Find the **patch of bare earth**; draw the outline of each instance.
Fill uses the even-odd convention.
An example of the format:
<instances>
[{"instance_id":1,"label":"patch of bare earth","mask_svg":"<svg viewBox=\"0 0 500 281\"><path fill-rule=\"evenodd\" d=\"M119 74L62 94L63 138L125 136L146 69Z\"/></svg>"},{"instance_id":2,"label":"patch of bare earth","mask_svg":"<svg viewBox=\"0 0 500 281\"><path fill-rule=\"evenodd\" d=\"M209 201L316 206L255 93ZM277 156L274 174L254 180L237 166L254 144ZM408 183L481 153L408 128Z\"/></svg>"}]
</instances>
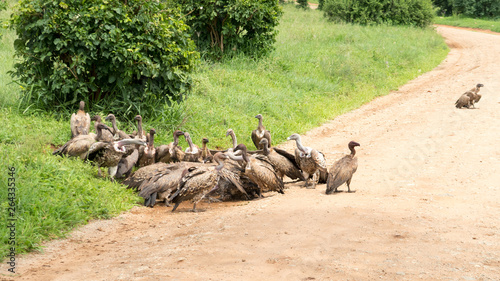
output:
<instances>
[{"instance_id":1,"label":"patch of bare earth","mask_svg":"<svg viewBox=\"0 0 500 281\"><path fill-rule=\"evenodd\" d=\"M192 204L182 204L179 212L171 213L169 208L157 205L154 209L138 207L111 220L93 222L73 232L70 238L47 243L44 252L18 257L18 275L6 279L33 280L376 280L500 280L500 145L500 36L444 27L436 27L451 47L450 55L438 67L403 86L397 91L373 101L309 132L303 138L303 144L325 151L329 166L345 152L350 139L362 144L358 151L359 167L351 185L357 192L325 195L325 185L320 185L314 190L300 188L298 184L289 184L285 194L270 194L263 200L200 205L207 211L198 213L185 212ZM475 109L456 110L454 103L458 96L478 83L483 83L482 98ZM294 150L294 143L286 143L280 146L290 151ZM7 264L1 264L2 273L7 273Z\"/></svg>"}]
</instances>

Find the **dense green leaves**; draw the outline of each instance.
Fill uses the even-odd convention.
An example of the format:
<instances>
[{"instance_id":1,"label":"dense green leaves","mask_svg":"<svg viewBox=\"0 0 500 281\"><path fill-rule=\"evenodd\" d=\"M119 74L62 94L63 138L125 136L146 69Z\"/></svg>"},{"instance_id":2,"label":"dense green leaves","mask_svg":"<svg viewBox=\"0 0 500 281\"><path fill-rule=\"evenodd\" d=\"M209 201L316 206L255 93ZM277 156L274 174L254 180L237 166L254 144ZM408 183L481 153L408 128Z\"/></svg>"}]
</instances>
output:
<instances>
[{"instance_id":1,"label":"dense green leaves","mask_svg":"<svg viewBox=\"0 0 500 281\"><path fill-rule=\"evenodd\" d=\"M71 0L60 1L50 0L21 0L12 17L11 22L19 37L15 42L16 55L21 58L12 74L24 88L23 102L26 106L33 105L37 108L54 109L72 107L80 100L86 100L91 110L112 111L117 115L132 118L138 113L148 117L158 117L164 104L172 100L178 100L192 85L190 74L198 54L188 32L188 28L180 18L178 11L168 8L162 3L156 1L140 0L121 1L117 0L101 0L93 1Z\"/></svg>"},{"instance_id":2,"label":"dense green leaves","mask_svg":"<svg viewBox=\"0 0 500 281\"><path fill-rule=\"evenodd\" d=\"M461 14L472 17L500 17L500 0L450 0L453 4L453 14Z\"/></svg>"},{"instance_id":3,"label":"dense green leaves","mask_svg":"<svg viewBox=\"0 0 500 281\"><path fill-rule=\"evenodd\" d=\"M427 26L431 23L433 16L433 10L431 0L325 0L324 6L322 10L325 12L325 16L331 20L351 23L366 24L380 24L409 25L421 27Z\"/></svg>"},{"instance_id":4,"label":"dense green leaves","mask_svg":"<svg viewBox=\"0 0 500 281\"><path fill-rule=\"evenodd\" d=\"M186 23L191 27L192 37L203 56L210 58L219 58L241 52L251 56L261 56L266 54L272 50L276 35L276 27L279 23L282 12L277 0L185 0L175 1L171 0L172 5L178 5L186 16Z\"/></svg>"}]
</instances>

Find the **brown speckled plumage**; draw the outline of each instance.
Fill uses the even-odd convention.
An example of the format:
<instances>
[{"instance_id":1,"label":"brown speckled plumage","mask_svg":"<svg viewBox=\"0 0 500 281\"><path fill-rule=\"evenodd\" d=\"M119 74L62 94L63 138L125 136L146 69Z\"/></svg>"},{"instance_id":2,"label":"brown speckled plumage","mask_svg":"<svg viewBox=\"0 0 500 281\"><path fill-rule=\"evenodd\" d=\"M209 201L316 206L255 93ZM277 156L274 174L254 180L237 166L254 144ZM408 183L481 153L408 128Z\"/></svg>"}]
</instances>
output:
<instances>
[{"instance_id":1,"label":"brown speckled plumage","mask_svg":"<svg viewBox=\"0 0 500 281\"><path fill-rule=\"evenodd\" d=\"M162 145L156 148L156 162L162 162L166 163L179 162L183 160L185 154L180 146L178 145L179 141L179 136L183 136L185 133L179 130L175 130L173 134L174 141L166 145Z\"/></svg>"},{"instance_id":2,"label":"brown speckled plumage","mask_svg":"<svg viewBox=\"0 0 500 281\"><path fill-rule=\"evenodd\" d=\"M272 144L270 131L265 129L265 128L262 121L263 118L261 114L258 114L259 115L255 116L259 121L257 129L252 131L251 137L253 142L255 146L258 150L263 148L261 144L259 144L261 139L265 138L268 140L268 144L271 146Z\"/></svg>"},{"instance_id":3,"label":"brown speckled plumage","mask_svg":"<svg viewBox=\"0 0 500 281\"><path fill-rule=\"evenodd\" d=\"M73 138L79 135L88 135L90 132L90 127L91 119L89 114L84 112L85 102L80 100L79 109L76 114L74 112L72 115L70 121L70 125L72 134L72 138Z\"/></svg>"},{"instance_id":4,"label":"brown speckled plumage","mask_svg":"<svg viewBox=\"0 0 500 281\"><path fill-rule=\"evenodd\" d=\"M353 175L356 171L358 166L357 157L355 157L356 150L353 148L360 145L359 143L352 141L348 144L351 154L345 156L340 159L333 164L329 171L327 183L326 194L337 192L338 187L345 183L346 183L348 188L348 192L351 192L350 187L350 183Z\"/></svg>"},{"instance_id":5,"label":"brown speckled plumage","mask_svg":"<svg viewBox=\"0 0 500 281\"><path fill-rule=\"evenodd\" d=\"M308 147L304 147L301 142L300 135L296 134L292 134L287 140L296 140L297 149L295 151L295 158L302 172L305 179L305 187L315 188L317 182L321 183L326 182L327 178L327 170L326 161L325 157L323 153L315 149ZM312 186L309 181L312 176Z\"/></svg>"}]
</instances>

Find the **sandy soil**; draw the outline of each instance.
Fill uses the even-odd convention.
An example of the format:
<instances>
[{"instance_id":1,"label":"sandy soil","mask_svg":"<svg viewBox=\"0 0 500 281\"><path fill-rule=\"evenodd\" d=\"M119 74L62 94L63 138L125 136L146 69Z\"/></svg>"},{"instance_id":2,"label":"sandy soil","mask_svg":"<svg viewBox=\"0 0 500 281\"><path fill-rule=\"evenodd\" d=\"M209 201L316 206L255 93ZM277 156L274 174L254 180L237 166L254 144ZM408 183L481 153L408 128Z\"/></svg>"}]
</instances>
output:
<instances>
[{"instance_id":1,"label":"sandy soil","mask_svg":"<svg viewBox=\"0 0 500 281\"><path fill-rule=\"evenodd\" d=\"M303 138L303 144L325 151L329 166L346 152L348 141L355 140L362 144L358 151L359 167L351 185L357 192L325 195L325 185L320 185L314 190L301 188L296 184L289 184L285 195L272 194L263 200L200 205L207 211L198 213L185 212L191 205L180 205L181 212L171 213L169 208L157 206L153 209L138 207L111 220L93 222L73 232L70 238L47 243L44 253L36 253L18 257L18 275L13 277L4 275L1 280L306 280L500 280L500 147L500 36L445 27L436 27L452 49L449 55L436 69L417 78L395 92L367 104L307 133ZM482 98L475 109L455 109L454 103L458 96L478 83L483 83ZM294 143L286 143L281 146L291 152L294 148ZM7 273L6 264L1 264L1 274Z\"/></svg>"}]
</instances>

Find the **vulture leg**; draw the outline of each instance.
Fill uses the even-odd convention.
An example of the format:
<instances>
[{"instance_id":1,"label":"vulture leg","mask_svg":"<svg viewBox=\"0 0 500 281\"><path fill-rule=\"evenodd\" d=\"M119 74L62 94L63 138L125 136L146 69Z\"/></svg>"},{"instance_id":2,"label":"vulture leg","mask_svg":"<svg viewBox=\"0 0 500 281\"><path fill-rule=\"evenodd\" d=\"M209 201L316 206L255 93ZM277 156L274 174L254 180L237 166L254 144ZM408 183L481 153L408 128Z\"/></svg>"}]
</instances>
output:
<instances>
[{"instance_id":1,"label":"vulture leg","mask_svg":"<svg viewBox=\"0 0 500 281\"><path fill-rule=\"evenodd\" d=\"M315 189L316 185L317 181L318 183L319 174L320 173L316 172L312 175L312 184L306 187L308 189Z\"/></svg>"},{"instance_id":2,"label":"vulture leg","mask_svg":"<svg viewBox=\"0 0 500 281\"><path fill-rule=\"evenodd\" d=\"M309 174L305 172L303 172L303 175L305 179L305 182L304 187L305 187L307 188L309 184Z\"/></svg>"},{"instance_id":3,"label":"vulture leg","mask_svg":"<svg viewBox=\"0 0 500 281\"><path fill-rule=\"evenodd\" d=\"M348 189L348 193L352 193L357 192L355 190L351 191L350 188L350 183L351 179L348 179L346 182Z\"/></svg>"},{"instance_id":4,"label":"vulture leg","mask_svg":"<svg viewBox=\"0 0 500 281\"><path fill-rule=\"evenodd\" d=\"M173 208L172 211L173 213L179 205L181 203L176 203Z\"/></svg>"},{"instance_id":5,"label":"vulture leg","mask_svg":"<svg viewBox=\"0 0 500 281\"><path fill-rule=\"evenodd\" d=\"M117 172L118 166L113 166L115 167L109 167L108 170L108 174L110 175L111 181L114 181L114 178Z\"/></svg>"},{"instance_id":6,"label":"vulture leg","mask_svg":"<svg viewBox=\"0 0 500 281\"><path fill-rule=\"evenodd\" d=\"M193 205L193 209L190 211L194 212L197 212L196 207L197 202L196 201Z\"/></svg>"},{"instance_id":7,"label":"vulture leg","mask_svg":"<svg viewBox=\"0 0 500 281\"><path fill-rule=\"evenodd\" d=\"M102 173L99 165L97 166L98 170L98 175L96 176L101 177L102 177Z\"/></svg>"}]
</instances>

